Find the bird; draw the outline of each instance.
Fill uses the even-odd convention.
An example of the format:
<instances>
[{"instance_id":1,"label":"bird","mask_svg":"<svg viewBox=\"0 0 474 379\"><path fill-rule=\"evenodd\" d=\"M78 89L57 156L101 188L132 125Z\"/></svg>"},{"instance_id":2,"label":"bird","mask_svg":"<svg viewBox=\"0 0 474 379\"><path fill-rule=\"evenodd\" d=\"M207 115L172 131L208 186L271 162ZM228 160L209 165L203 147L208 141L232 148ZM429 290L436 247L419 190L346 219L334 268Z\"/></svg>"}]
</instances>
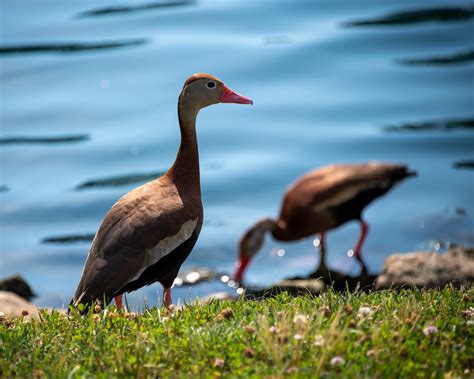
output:
<instances>
[{"instance_id":1,"label":"bird","mask_svg":"<svg viewBox=\"0 0 474 379\"><path fill-rule=\"evenodd\" d=\"M76 309L80 303L86 309L96 302L110 302L114 298L118 310L123 308L122 295L158 281L163 287L163 303L168 309L172 303L171 288L181 266L191 252L198 238L203 222L203 210L201 194L198 146L196 131L196 119L199 111L208 106L219 103L254 104L251 99L235 92L228 87L218 78L210 74L200 73L189 77L185 82L178 99L178 117L181 136L181 141L174 163L164 175L132 190L119 199L111 208L106 215L93 239L84 267L81 278L70 305Z\"/></svg>"},{"instance_id":2,"label":"bird","mask_svg":"<svg viewBox=\"0 0 474 379\"><path fill-rule=\"evenodd\" d=\"M250 261L260 249L264 241L265 233L269 232L275 240L286 242L300 240L313 235L319 235L320 260L319 265L311 277L326 277L329 273L325 260L326 249L325 236L328 231L352 220L356 220L360 225L360 235L354 248L348 252L358 260L361 267L361 277L368 274L367 266L362 258L362 248L369 230L369 225L364 219L362 214L365 208L373 201L387 192L398 183L411 176L417 176L416 172L409 169L406 165L380 162L370 162L358 164L333 164L311 171L300 177L287 189L283 197L280 213L278 219L266 218L260 220L244 233L239 243L239 255L234 276L235 281L242 283L244 273L248 266Z\"/></svg>"}]
</instances>

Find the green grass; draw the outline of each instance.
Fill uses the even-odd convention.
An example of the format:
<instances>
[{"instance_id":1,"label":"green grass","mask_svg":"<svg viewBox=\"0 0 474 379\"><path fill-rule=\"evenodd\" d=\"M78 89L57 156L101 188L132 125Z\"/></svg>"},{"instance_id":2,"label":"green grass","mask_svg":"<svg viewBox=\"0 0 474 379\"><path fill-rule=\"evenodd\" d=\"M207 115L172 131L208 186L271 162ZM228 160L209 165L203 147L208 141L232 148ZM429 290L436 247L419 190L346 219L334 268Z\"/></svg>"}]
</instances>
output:
<instances>
[{"instance_id":1,"label":"green grass","mask_svg":"<svg viewBox=\"0 0 474 379\"><path fill-rule=\"evenodd\" d=\"M474 289L459 290L446 288L442 290L423 290L384 291L365 294L336 293L331 291L318 297L311 296L292 298L284 294L260 301L212 302L206 305L193 304L170 315L163 309L152 309L140 315L117 312L113 308L84 316L43 312L39 320L3 319L0 329L0 377L128 377L215 378L219 377L274 378L356 377L379 378L441 378L472 377L474 373L474 311L473 307Z\"/></svg>"}]
</instances>

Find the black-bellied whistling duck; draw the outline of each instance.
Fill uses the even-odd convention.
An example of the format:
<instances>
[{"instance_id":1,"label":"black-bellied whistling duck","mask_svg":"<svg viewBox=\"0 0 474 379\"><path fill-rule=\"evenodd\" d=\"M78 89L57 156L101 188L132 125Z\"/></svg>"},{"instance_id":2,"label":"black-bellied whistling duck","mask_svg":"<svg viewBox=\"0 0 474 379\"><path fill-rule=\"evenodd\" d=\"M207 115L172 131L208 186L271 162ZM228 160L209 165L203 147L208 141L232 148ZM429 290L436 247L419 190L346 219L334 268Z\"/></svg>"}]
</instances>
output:
<instances>
[{"instance_id":1,"label":"black-bellied whistling duck","mask_svg":"<svg viewBox=\"0 0 474 379\"><path fill-rule=\"evenodd\" d=\"M251 99L233 92L218 79L210 74L195 74L187 79L180 94L178 104L178 113L181 136L181 142L175 162L166 174L129 192L115 203L104 219L92 243L82 275L81 279L71 303L76 306L81 303L87 305L97 301L115 299L118 308L122 308L122 294L129 292L158 281L164 287L163 302L167 308L172 304L171 287L181 266L190 253L198 238L203 221L203 210L201 198L198 146L196 135L196 120L198 113L202 108L219 103L253 104Z\"/></svg>"},{"instance_id":2,"label":"black-bellied whistling duck","mask_svg":"<svg viewBox=\"0 0 474 379\"><path fill-rule=\"evenodd\" d=\"M320 245L321 257L319 265L315 273L325 277L328 271L325 261L325 233L351 220L356 220L360 223L361 231L360 236L352 252L353 256L359 261L362 268L362 275L367 275L367 268L361 256L361 250L368 232L368 225L361 216L365 207L375 199L383 195L399 182L408 177L417 174L403 165L374 162L362 164L331 165L309 172L301 177L289 187L284 196L279 218L275 220L268 218L259 221L243 235L240 241L239 252L239 259L235 276L235 281L242 282L243 276L251 258L257 253L263 243L265 233L270 232L275 240L282 241L295 241L316 234L320 235Z\"/></svg>"}]
</instances>

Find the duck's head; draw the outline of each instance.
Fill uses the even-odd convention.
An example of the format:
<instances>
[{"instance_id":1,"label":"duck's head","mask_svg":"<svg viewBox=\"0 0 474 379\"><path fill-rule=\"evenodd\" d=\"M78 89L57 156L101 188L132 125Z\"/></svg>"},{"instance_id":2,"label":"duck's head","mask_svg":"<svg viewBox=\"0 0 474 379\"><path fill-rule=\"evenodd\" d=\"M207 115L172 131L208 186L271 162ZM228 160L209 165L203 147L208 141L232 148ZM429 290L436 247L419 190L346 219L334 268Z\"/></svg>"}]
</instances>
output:
<instances>
[{"instance_id":1,"label":"duck's head","mask_svg":"<svg viewBox=\"0 0 474 379\"><path fill-rule=\"evenodd\" d=\"M236 271L234 275L234 280L242 284L244 274L251 260L258 252L262 246L264 241L265 233L271 231L275 226L275 221L271 219L264 219L259 221L253 226L247 230L240 240L239 247L239 257L236 266Z\"/></svg>"},{"instance_id":2,"label":"duck's head","mask_svg":"<svg viewBox=\"0 0 474 379\"><path fill-rule=\"evenodd\" d=\"M198 110L211 105L219 103L253 104L253 101L249 98L235 92L228 87L219 79L212 75L204 73L191 75L185 82L180 97L180 101L190 106L194 107Z\"/></svg>"}]
</instances>

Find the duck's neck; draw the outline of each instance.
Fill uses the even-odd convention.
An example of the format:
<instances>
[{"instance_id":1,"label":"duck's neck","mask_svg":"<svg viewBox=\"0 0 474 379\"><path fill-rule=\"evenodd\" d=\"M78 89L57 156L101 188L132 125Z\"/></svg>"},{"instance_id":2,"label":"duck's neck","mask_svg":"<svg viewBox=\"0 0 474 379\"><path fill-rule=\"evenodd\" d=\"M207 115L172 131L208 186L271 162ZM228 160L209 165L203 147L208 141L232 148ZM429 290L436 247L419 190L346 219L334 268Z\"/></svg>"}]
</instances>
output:
<instances>
[{"instance_id":1,"label":"duck's neck","mask_svg":"<svg viewBox=\"0 0 474 379\"><path fill-rule=\"evenodd\" d=\"M196 133L196 119L199 110L189 105L180 97L178 104L178 114L181 137L181 143L174 163L167 173L173 180L177 184L185 184L188 188L192 188L200 193L200 179L199 160L198 145Z\"/></svg>"},{"instance_id":2,"label":"duck's neck","mask_svg":"<svg viewBox=\"0 0 474 379\"><path fill-rule=\"evenodd\" d=\"M274 239L281 241L290 241L292 240L287 228L286 223L281 220L272 220L272 223L270 231Z\"/></svg>"},{"instance_id":3,"label":"duck's neck","mask_svg":"<svg viewBox=\"0 0 474 379\"><path fill-rule=\"evenodd\" d=\"M287 232L286 225L281 220L277 220L269 218L264 219L260 220L254 225L252 229L257 232L261 233L270 232L273 238L280 241L284 241L287 240Z\"/></svg>"}]
</instances>

